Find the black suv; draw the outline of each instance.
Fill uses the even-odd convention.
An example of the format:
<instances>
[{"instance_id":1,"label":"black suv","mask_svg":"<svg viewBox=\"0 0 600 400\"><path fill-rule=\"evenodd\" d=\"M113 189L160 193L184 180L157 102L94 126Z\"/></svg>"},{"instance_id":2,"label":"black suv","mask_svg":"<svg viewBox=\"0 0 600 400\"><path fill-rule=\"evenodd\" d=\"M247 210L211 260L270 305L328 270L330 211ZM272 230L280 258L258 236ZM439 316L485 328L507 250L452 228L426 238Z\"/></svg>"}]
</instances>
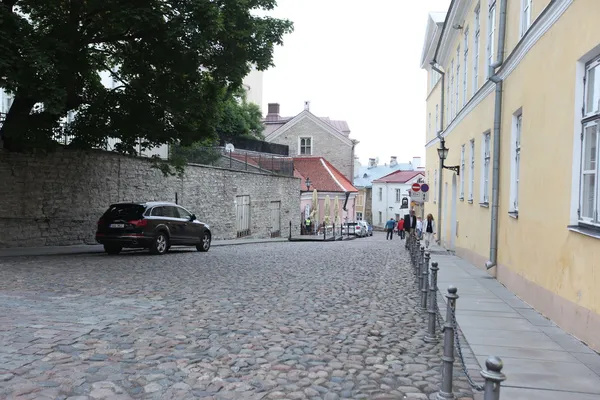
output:
<instances>
[{"instance_id":1,"label":"black suv","mask_svg":"<svg viewBox=\"0 0 600 400\"><path fill-rule=\"evenodd\" d=\"M106 253L111 254L119 254L123 248L148 248L152 254L165 254L172 245L196 246L197 251L207 252L211 244L211 233L208 225L197 220L196 216L177 204L165 202L147 202L145 203L122 203L112 204L99 220L97 224L96 241L104 246Z\"/></svg>"}]
</instances>

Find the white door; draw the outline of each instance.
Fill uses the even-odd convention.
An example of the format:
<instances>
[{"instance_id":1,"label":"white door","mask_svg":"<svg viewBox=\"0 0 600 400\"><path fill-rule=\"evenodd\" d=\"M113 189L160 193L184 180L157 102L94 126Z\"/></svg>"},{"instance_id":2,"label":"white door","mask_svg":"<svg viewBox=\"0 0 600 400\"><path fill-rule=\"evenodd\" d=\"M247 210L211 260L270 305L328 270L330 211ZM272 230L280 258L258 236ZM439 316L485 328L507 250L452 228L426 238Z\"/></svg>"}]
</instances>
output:
<instances>
[{"instance_id":1,"label":"white door","mask_svg":"<svg viewBox=\"0 0 600 400\"><path fill-rule=\"evenodd\" d=\"M236 196L236 223L237 237L241 237L250 235L250 195L244 195L242 196Z\"/></svg>"},{"instance_id":2,"label":"white door","mask_svg":"<svg viewBox=\"0 0 600 400\"><path fill-rule=\"evenodd\" d=\"M274 201L270 203L271 237L280 237L281 235L280 215L281 203L280 201Z\"/></svg>"},{"instance_id":3,"label":"white door","mask_svg":"<svg viewBox=\"0 0 600 400\"><path fill-rule=\"evenodd\" d=\"M442 243L446 246L448 245L448 241L445 237L446 232L448 231L446 227L449 223L448 205L449 195L448 186L448 182L444 182L444 206L442 223L442 230L441 234L444 239L443 242L440 237L441 244Z\"/></svg>"}]
</instances>

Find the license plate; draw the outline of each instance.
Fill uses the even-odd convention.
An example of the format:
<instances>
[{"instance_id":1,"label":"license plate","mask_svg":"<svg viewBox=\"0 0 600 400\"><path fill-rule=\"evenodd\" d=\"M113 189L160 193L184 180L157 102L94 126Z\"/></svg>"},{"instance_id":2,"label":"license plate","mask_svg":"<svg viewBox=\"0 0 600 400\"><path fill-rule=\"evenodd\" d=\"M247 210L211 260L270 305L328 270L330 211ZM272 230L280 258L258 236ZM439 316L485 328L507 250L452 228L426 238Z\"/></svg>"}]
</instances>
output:
<instances>
[{"instance_id":1,"label":"license plate","mask_svg":"<svg viewBox=\"0 0 600 400\"><path fill-rule=\"evenodd\" d=\"M124 224L110 224L109 227L112 228L124 228Z\"/></svg>"}]
</instances>

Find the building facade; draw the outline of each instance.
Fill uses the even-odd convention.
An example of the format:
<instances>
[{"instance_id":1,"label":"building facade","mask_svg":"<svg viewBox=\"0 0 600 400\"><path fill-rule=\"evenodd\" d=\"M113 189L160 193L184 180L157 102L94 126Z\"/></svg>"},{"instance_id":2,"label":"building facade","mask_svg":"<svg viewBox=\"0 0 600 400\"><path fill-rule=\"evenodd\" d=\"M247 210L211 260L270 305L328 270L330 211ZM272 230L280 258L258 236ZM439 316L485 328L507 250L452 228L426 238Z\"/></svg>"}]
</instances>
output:
<instances>
[{"instance_id":1,"label":"building facade","mask_svg":"<svg viewBox=\"0 0 600 400\"><path fill-rule=\"evenodd\" d=\"M597 0L455 0L445 15L433 14L429 16L421 64L428 74L426 119L435 121L427 131L426 156L427 179L432 191L425 209L437 217L442 243L463 257L483 268L540 312L595 349L600 351L600 275L595 272L600 264L599 168L600 80L600 36L596 33L600 4ZM440 168L438 152L441 137L449 151L445 165L460 167L460 173Z\"/></svg>"},{"instance_id":2,"label":"building facade","mask_svg":"<svg viewBox=\"0 0 600 400\"><path fill-rule=\"evenodd\" d=\"M414 171L396 171L372 182L372 195L373 225L383 229L386 223L391 217L395 220L402 218L409 213L411 204L409 191L412 184L423 180L425 176L422 172Z\"/></svg>"},{"instance_id":3,"label":"building facade","mask_svg":"<svg viewBox=\"0 0 600 400\"><path fill-rule=\"evenodd\" d=\"M268 113L263 122L265 129L263 133L265 137L265 141L289 146L290 156L299 157L323 157L344 175L348 180L353 181L355 148L359 142L350 138L350 130L346 121L332 120L325 117L318 117L310 112L308 102L306 102L304 110L294 117L281 117L280 112L280 105L276 103L269 103L268 108Z\"/></svg>"}]
</instances>

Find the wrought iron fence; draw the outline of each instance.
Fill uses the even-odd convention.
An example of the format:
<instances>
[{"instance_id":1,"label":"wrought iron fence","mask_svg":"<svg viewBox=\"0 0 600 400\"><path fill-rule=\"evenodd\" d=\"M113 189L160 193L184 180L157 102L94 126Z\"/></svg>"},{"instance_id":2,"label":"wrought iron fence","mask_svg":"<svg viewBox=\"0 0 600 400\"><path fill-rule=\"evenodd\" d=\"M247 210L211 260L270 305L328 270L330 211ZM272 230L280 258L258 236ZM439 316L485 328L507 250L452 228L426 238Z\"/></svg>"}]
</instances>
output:
<instances>
[{"instance_id":1,"label":"wrought iron fence","mask_svg":"<svg viewBox=\"0 0 600 400\"><path fill-rule=\"evenodd\" d=\"M293 158L264 153L242 150L230 150L223 147L203 147L185 148L177 146L173 146L171 150L171 156L176 157L183 156L190 163L208 165L237 170L271 174L286 176L293 176L294 172Z\"/></svg>"}]
</instances>

